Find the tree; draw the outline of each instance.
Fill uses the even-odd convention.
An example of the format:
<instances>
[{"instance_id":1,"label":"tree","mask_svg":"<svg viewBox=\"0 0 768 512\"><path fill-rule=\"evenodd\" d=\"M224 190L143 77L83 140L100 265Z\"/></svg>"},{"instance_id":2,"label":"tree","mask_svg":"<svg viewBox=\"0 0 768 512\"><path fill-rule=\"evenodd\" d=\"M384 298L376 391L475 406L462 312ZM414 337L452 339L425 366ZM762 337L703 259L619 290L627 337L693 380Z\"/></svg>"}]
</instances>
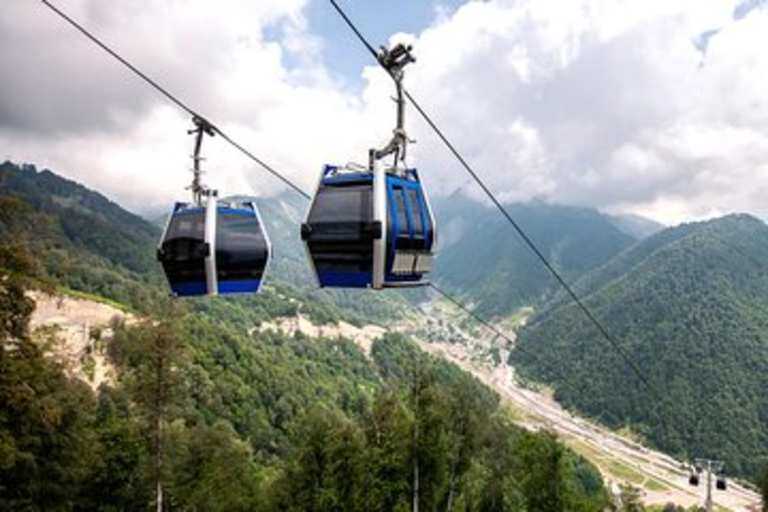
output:
<instances>
[{"instance_id":1,"label":"tree","mask_svg":"<svg viewBox=\"0 0 768 512\"><path fill-rule=\"evenodd\" d=\"M337 411L321 407L315 407L308 413L299 430L296 448L287 463L285 473L278 483L275 508L279 510L326 511L354 511L379 510L365 496L372 491L363 484L368 474L365 457L365 439L358 426Z\"/></svg>"},{"instance_id":2,"label":"tree","mask_svg":"<svg viewBox=\"0 0 768 512\"><path fill-rule=\"evenodd\" d=\"M619 498L621 512L643 512L645 509L640 500L640 489L637 488L629 484L621 484Z\"/></svg>"},{"instance_id":3,"label":"tree","mask_svg":"<svg viewBox=\"0 0 768 512\"><path fill-rule=\"evenodd\" d=\"M762 498L762 512L768 512L768 462L763 467L758 480L758 485Z\"/></svg>"},{"instance_id":4,"label":"tree","mask_svg":"<svg viewBox=\"0 0 768 512\"><path fill-rule=\"evenodd\" d=\"M148 451L152 457L150 474L155 490L156 503L158 510L162 510L163 494L163 483L165 476L165 430L168 409L175 401L178 387L179 373L173 369L180 352L180 341L177 335L177 327L172 322L163 322L156 324L148 321L135 327L116 326L115 338L110 346L110 353L113 359L131 369L132 373L127 379L126 385L138 407L137 413L145 439L152 448Z\"/></svg>"},{"instance_id":5,"label":"tree","mask_svg":"<svg viewBox=\"0 0 768 512\"><path fill-rule=\"evenodd\" d=\"M34 308L34 302L25 295L27 285L35 275L35 264L22 236L11 244L0 247L0 509L67 509L77 503L82 486L97 463L97 445L93 430L93 395L84 384L69 380L60 368L44 357L42 351L29 337L28 321ZM4 200L0 202L0 218L5 223L9 208L19 206Z\"/></svg>"},{"instance_id":6,"label":"tree","mask_svg":"<svg viewBox=\"0 0 768 512\"><path fill-rule=\"evenodd\" d=\"M182 510L241 511L264 509L257 502L257 473L250 445L238 438L236 433L228 422L220 420L211 425L199 424L189 428L180 418L170 423L167 433L167 488L168 502Z\"/></svg>"}]
</instances>

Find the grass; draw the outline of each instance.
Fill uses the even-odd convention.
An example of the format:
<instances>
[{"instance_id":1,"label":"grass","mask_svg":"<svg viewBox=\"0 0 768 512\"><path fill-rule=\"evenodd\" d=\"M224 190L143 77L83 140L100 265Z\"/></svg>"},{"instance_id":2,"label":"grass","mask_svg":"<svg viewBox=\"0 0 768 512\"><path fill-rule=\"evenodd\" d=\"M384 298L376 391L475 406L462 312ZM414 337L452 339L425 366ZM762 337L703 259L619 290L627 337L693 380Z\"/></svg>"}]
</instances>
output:
<instances>
[{"instance_id":1,"label":"grass","mask_svg":"<svg viewBox=\"0 0 768 512\"><path fill-rule=\"evenodd\" d=\"M106 305L114 308L126 313L132 312L128 306L106 298L88 293L70 289L65 287L59 287L57 291L63 294L74 298L86 300Z\"/></svg>"},{"instance_id":2,"label":"grass","mask_svg":"<svg viewBox=\"0 0 768 512\"><path fill-rule=\"evenodd\" d=\"M645 481L645 477L634 469L622 463L614 461L610 461L607 466L606 470L616 477L628 482L639 485Z\"/></svg>"},{"instance_id":3,"label":"grass","mask_svg":"<svg viewBox=\"0 0 768 512\"><path fill-rule=\"evenodd\" d=\"M669 488L660 482L652 478L648 478L648 479L645 483L645 488L651 491L655 491L660 492L669 490Z\"/></svg>"}]
</instances>

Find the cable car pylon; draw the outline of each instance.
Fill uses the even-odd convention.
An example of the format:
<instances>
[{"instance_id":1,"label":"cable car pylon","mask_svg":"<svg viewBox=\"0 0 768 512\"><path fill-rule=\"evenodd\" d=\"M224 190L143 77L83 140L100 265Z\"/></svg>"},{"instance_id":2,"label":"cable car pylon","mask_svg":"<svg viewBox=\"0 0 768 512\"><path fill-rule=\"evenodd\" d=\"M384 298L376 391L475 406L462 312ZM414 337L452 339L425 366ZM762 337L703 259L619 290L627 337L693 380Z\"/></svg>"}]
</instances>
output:
<instances>
[{"instance_id":1,"label":"cable car pylon","mask_svg":"<svg viewBox=\"0 0 768 512\"><path fill-rule=\"evenodd\" d=\"M705 508L707 512L713 511L712 486L712 478L713 472L716 476L716 489L725 491L727 488L726 480L723 471L725 465L723 461L697 458L691 468L691 473L689 477L689 485L698 486L700 481L699 477L702 472L706 472L706 478L707 492L705 500Z\"/></svg>"},{"instance_id":2,"label":"cable car pylon","mask_svg":"<svg viewBox=\"0 0 768 512\"><path fill-rule=\"evenodd\" d=\"M193 116L194 128L187 132L195 135L191 189L192 203L177 202L173 207L157 250L157 256L162 265L173 296L186 296L255 293L259 291L271 254L271 246L255 203L249 200L218 200L218 192L202 184L201 155L202 142L205 135L215 136L217 129L202 117Z\"/></svg>"},{"instance_id":3,"label":"cable car pylon","mask_svg":"<svg viewBox=\"0 0 768 512\"><path fill-rule=\"evenodd\" d=\"M411 54L411 46L398 44L390 50L383 49L378 55L378 60L395 82L397 111L395 127L392 138L384 148L369 150L367 167L351 164L345 166L325 165L301 231L319 286L326 287L368 288L407 287L427 284L422 277L431 271L436 237L435 221L419 174L415 168L409 168L405 162L409 140L405 130L405 104L403 82L405 66L416 61ZM392 163L387 164L384 159L393 155Z\"/></svg>"}]
</instances>

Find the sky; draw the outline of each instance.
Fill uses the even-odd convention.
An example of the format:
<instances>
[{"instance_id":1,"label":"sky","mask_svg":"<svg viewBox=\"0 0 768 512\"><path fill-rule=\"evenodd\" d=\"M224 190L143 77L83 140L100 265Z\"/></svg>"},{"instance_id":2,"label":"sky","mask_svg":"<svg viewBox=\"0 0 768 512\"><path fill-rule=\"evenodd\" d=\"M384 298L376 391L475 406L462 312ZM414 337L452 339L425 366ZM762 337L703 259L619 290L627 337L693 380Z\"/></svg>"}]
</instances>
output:
<instances>
[{"instance_id":1,"label":"sky","mask_svg":"<svg viewBox=\"0 0 768 512\"><path fill-rule=\"evenodd\" d=\"M496 195L506 202L537 200L596 208L612 214L638 214L669 225L744 211L768 221L768 0L395 0L338 0L340 4L375 47L401 42L413 44L417 62L406 69L405 85ZM307 192L312 192L324 163L365 162L368 148L385 146L394 127L393 84L325 0L50 0L152 78ZM188 197L192 144L190 117L149 87L36 0L0 1L0 158L44 167L99 191L138 213ZM407 109L406 127L412 140L408 162L418 168L431 195L467 194L480 200L483 194L413 109ZM205 183L225 194L268 196L286 191L284 185L216 136L203 141Z\"/></svg>"}]
</instances>

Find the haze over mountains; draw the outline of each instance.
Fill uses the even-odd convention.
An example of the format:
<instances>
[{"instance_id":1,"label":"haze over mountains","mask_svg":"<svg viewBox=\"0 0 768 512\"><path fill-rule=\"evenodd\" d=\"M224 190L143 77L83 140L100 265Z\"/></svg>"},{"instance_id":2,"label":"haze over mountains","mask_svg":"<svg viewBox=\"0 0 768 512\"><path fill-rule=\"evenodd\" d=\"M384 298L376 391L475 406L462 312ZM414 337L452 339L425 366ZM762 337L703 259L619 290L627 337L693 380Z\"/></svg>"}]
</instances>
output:
<instances>
[{"instance_id":1,"label":"haze over mountains","mask_svg":"<svg viewBox=\"0 0 768 512\"><path fill-rule=\"evenodd\" d=\"M558 290L559 285L509 224L496 209L474 201L459 193L436 201L435 212L440 222L439 251L435 267L435 278L451 290L463 296L476 306L478 313L491 316L508 314L520 307L537 305ZM569 281L606 263L637 240L636 233L657 230L662 227L648 220L610 217L592 209L553 205L535 201L530 203L507 205L506 209L551 264Z\"/></svg>"},{"instance_id":2,"label":"haze over mountains","mask_svg":"<svg viewBox=\"0 0 768 512\"><path fill-rule=\"evenodd\" d=\"M614 427L628 426L655 444L676 454L714 456L727 459L730 473L753 478L768 456L768 297L768 227L757 218L741 215L665 229L641 219L616 219L593 210L540 203L508 206L510 213L585 302L662 398L661 402L640 383L617 354L571 302L496 211L459 195L436 201L435 208L440 227L440 252L432 279L475 308L480 316L501 320L523 306L533 306L537 314L518 335L525 352L513 352L513 360L525 376L555 385L557 399ZM5 163L2 168L1 194L21 196L34 207L15 220L32 224L43 252L45 273L72 288L97 294L146 310L159 302L166 289L153 256L160 229L122 210L94 192L49 173ZM274 258L268 277L280 293L299 298L313 315L334 319L390 321L408 308L407 303L428 298L422 289L404 297L399 293L331 292L315 288L298 235L298 225L307 206L299 198L286 196L259 202L274 245ZM266 317L272 314L254 301L247 303Z\"/></svg>"}]
</instances>

